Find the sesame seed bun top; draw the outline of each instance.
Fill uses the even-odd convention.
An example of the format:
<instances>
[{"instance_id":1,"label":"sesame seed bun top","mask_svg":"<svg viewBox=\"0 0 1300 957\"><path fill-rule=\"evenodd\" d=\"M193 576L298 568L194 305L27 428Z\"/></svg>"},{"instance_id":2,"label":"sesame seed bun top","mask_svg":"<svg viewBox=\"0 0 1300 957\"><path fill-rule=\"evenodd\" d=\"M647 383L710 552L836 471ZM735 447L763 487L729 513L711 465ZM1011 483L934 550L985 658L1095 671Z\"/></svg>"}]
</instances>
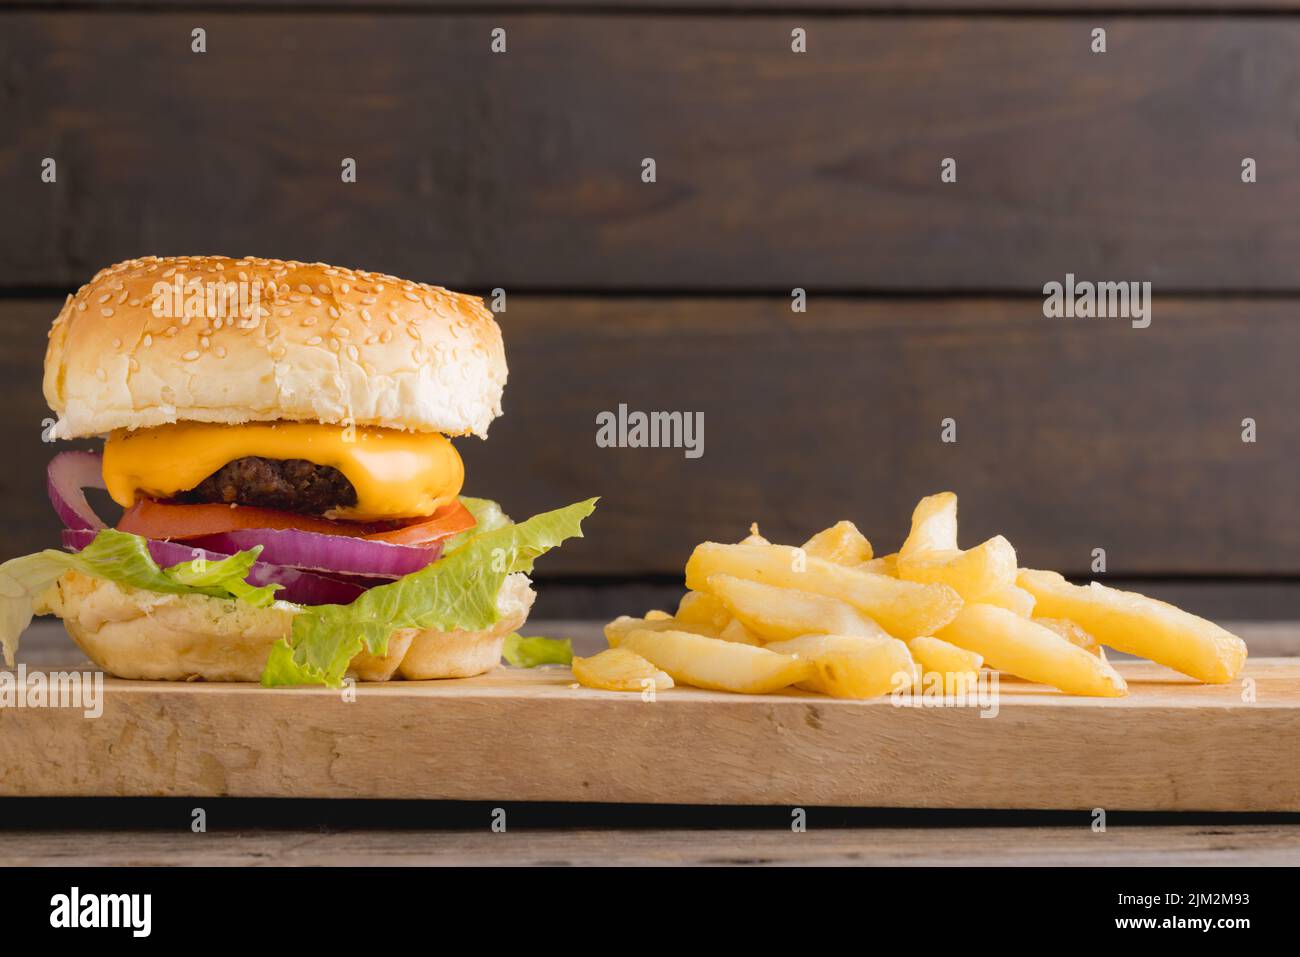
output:
<instances>
[{"instance_id":1,"label":"sesame seed bun top","mask_svg":"<svg viewBox=\"0 0 1300 957\"><path fill-rule=\"evenodd\" d=\"M491 420L498 415L507 372L500 329L481 299L386 275L325 265L267 259L190 256L130 260L107 267L67 300L50 331L44 370L44 394L59 418L53 435L72 438L185 421L235 424L253 421L292 420L485 436Z\"/></svg>"}]
</instances>

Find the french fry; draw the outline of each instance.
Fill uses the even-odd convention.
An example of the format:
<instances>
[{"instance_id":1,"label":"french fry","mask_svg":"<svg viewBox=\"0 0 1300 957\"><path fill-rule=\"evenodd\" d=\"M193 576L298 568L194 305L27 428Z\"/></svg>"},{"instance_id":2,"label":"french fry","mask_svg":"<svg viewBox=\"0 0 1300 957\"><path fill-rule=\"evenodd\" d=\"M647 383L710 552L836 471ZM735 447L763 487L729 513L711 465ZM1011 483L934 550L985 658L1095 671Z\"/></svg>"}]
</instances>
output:
<instances>
[{"instance_id":1,"label":"french fry","mask_svg":"<svg viewBox=\"0 0 1300 957\"><path fill-rule=\"evenodd\" d=\"M1095 582L1087 586L1074 586L1057 573L1022 569L1016 583L1036 596L1036 610L1041 616L1070 619L1110 648L1151 659L1207 683L1228 683L1239 673L1247 657L1246 643L1212 622L1147 596L1110 588Z\"/></svg>"},{"instance_id":2,"label":"french fry","mask_svg":"<svg viewBox=\"0 0 1300 957\"><path fill-rule=\"evenodd\" d=\"M962 604L960 596L948 585L907 582L843 566L809 555L801 549L784 546L753 546L704 543L696 547L686 566L686 585L693 590L707 590L709 577L720 574L837 598L854 606L895 637L906 638L932 634L955 616Z\"/></svg>"},{"instance_id":3,"label":"french fry","mask_svg":"<svg viewBox=\"0 0 1300 957\"><path fill-rule=\"evenodd\" d=\"M1038 683L1048 684L1068 693L1094 696L1117 697L1126 693L1126 682L1110 665L1047 628L999 607L980 603L965 605L953 621L938 632L936 637L980 654L990 666Z\"/></svg>"},{"instance_id":4,"label":"french fry","mask_svg":"<svg viewBox=\"0 0 1300 957\"><path fill-rule=\"evenodd\" d=\"M1097 639L1074 622L1064 619L1040 617L1036 616L1031 619L1036 623L1048 628L1072 643L1104 659L1104 648Z\"/></svg>"},{"instance_id":5,"label":"french fry","mask_svg":"<svg viewBox=\"0 0 1300 957\"><path fill-rule=\"evenodd\" d=\"M870 698L911 687L919 675L912 657L903 641L888 637L869 637L830 634L826 635L808 635L767 645L768 650L790 655L812 663L814 673L799 683L799 687L840 698Z\"/></svg>"},{"instance_id":6,"label":"french fry","mask_svg":"<svg viewBox=\"0 0 1300 957\"><path fill-rule=\"evenodd\" d=\"M873 558L856 566L858 570L895 578L899 577L897 569L898 556L897 552Z\"/></svg>"},{"instance_id":7,"label":"french fry","mask_svg":"<svg viewBox=\"0 0 1300 957\"><path fill-rule=\"evenodd\" d=\"M611 647L618 647L625 636L633 631L639 630L660 631L684 631L712 638L718 638L721 631L707 626L671 618L650 620L628 616L620 616L603 627L605 636Z\"/></svg>"},{"instance_id":8,"label":"french fry","mask_svg":"<svg viewBox=\"0 0 1300 957\"><path fill-rule=\"evenodd\" d=\"M810 662L749 645L709 638L681 631L658 631L638 630L625 635L620 646L636 653L670 675L675 681L701 688L752 694L771 693L804 680L812 674L813 667Z\"/></svg>"},{"instance_id":9,"label":"french fry","mask_svg":"<svg viewBox=\"0 0 1300 957\"><path fill-rule=\"evenodd\" d=\"M985 596L1015 586L1017 567L1015 550L1006 538L1000 535L989 539L980 545L964 551L924 552L908 554L900 552L897 567L899 579L927 583L942 583L950 586L968 602L983 601Z\"/></svg>"},{"instance_id":10,"label":"french fry","mask_svg":"<svg viewBox=\"0 0 1300 957\"><path fill-rule=\"evenodd\" d=\"M958 694L975 688L984 659L978 653L958 647L948 642L929 636L920 636L907 642L908 648L916 662L921 666L925 683L930 684L929 678L933 675L939 676L939 682L945 694Z\"/></svg>"},{"instance_id":11,"label":"french fry","mask_svg":"<svg viewBox=\"0 0 1300 957\"><path fill-rule=\"evenodd\" d=\"M978 672L983 665L983 659L980 654L931 636L920 636L907 641L907 646L913 657L925 672L953 673L964 672Z\"/></svg>"},{"instance_id":12,"label":"french fry","mask_svg":"<svg viewBox=\"0 0 1300 957\"><path fill-rule=\"evenodd\" d=\"M644 658L625 648L619 647L606 649L590 657L575 657L572 661L572 671L575 679L579 684L596 689L615 691L641 692L653 687L656 691L674 687L673 679Z\"/></svg>"},{"instance_id":13,"label":"french fry","mask_svg":"<svg viewBox=\"0 0 1300 957\"><path fill-rule=\"evenodd\" d=\"M809 634L824 634L831 633L880 637L886 634L879 626L849 604L823 595L765 584L728 575L713 575L706 581L709 589L741 623L767 641L782 641Z\"/></svg>"},{"instance_id":14,"label":"french fry","mask_svg":"<svg viewBox=\"0 0 1300 957\"><path fill-rule=\"evenodd\" d=\"M873 558L872 546L851 521L842 521L814 535L802 546L806 553L841 565L859 565Z\"/></svg>"},{"instance_id":15,"label":"french fry","mask_svg":"<svg viewBox=\"0 0 1300 957\"><path fill-rule=\"evenodd\" d=\"M1028 618L1032 616L1036 603L1033 594L1013 584L989 591L979 600L983 603L995 605L1014 612L1022 617Z\"/></svg>"},{"instance_id":16,"label":"french fry","mask_svg":"<svg viewBox=\"0 0 1300 957\"><path fill-rule=\"evenodd\" d=\"M747 628L743 622L736 618L732 618L723 629L719 632L718 636L721 640L757 646L764 645L763 639Z\"/></svg>"},{"instance_id":17,"label":"french fry","mask_svg":"<svg viewBox=\"0 0 1300 957\"><path fill-rule=\"evenodd\" d=\"M900 558L928 552L951 552L957 550L957 496L950 491L924 497L915 508L912 516L910 532L899 551Z\"/></svg>"},{"instance_id":18,"label":"french fry","mask_svg":"<svg viewBox=\"0 0 1300 957\"><path fill-rule=\"evenodd\" d=\"M733 617L721 599L714 595L702 592L688 591L681 600L675 616L680 622L705 626L714 631L721 631Z\"/></svg>"}]
</instances>

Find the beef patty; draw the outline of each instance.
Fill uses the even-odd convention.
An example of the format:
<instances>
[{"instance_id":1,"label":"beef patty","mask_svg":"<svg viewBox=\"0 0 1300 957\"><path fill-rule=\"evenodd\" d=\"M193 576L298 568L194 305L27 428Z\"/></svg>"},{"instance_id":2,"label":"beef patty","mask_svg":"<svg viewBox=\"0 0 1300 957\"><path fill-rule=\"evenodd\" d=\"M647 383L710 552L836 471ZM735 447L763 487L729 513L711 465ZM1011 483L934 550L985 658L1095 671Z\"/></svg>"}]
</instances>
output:
<instances>
[{"instance_id":1,"label":"beef patty","mask_svg":"<svg viewBox=\"0 0 1300 957\"><path fill-rule=\"evenodd\" d=\"M230 462L192 489L178 494L175 500L186 503L232 503L319 515L333 508L355 506L358 500L355 488L343 474L333 467L319 465L303 459L271 459L259 457L244 457Z\"/></svg>"}]
</instances>

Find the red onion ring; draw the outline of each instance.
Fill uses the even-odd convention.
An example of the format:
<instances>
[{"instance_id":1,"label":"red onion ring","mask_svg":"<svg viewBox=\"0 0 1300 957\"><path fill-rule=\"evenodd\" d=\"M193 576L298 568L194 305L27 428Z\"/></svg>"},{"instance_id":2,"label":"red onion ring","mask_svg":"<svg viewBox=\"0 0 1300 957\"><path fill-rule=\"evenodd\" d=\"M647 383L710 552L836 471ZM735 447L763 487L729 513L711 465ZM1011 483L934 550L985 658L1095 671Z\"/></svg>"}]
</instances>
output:
<instances>
[{"instance_id":1,"label":"red onion ring","mask_svg":"<svg viewBox=\"0 0 1300 957\"><path fill-rule=\"evenodd\" d=\"M102 489L106 488L102 475L102 456L98 453L86 451L67 451L56 454L51 460L47 469L47 491L52 504L60 518L70 530L99 530L106 527L105 523L97 516L87 501L84 490L88 488Z\"/></svg>"},{"instance_id":2,"label":"red onion ring","mask_svg":"<svg viewBox=\"0 0 1300 957\"><path fill-rule=\"evenodd\" d=\"M228 554L262 545L260 559L270 563L320 572L385 579L394 579L419 570L438 560L442 553L442 542L429 546L413 546L291 529L242 529L188 540L194 544Z\"/></svg>"},{"instance_id":3,"label":"red onion ring","mask_svg":"<svg viewBox=\"0 0 1300 957\"><path fill-rule=\"evenodd\" d=\"M283 586L276 594L276 598L304 605L349 604L365 590L360 585L288 567L258 561L254 562L245 580L255 586L278 584ZM215 562L230 556L208 549L200 549L187 544L148 539L146 543L151 556L158 565L166 567L202 557ZM67 529L62 534L63 545L77 552L87 546L97 533L87 529Z\"/></svg>"}]
</instances>

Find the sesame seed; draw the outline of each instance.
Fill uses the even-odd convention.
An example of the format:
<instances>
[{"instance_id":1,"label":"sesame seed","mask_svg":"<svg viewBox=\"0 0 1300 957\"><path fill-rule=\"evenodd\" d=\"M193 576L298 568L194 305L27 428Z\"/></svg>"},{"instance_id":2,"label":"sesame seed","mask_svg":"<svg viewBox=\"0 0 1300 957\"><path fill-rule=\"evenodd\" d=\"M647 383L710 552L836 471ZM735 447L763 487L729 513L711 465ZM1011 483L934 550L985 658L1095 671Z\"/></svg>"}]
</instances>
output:
<instances>
[{"instance_id":1,"label":"sesame seed","mask_svg":"<svg viewBox=\"0 0 1300 957\"><path fill-rule=\"evenodd\" d=\"M225 358L227 354L227 350L225 346L220 346L216 349L216 353L219 358Z\"/></svg>"},{"instance_id":2,"label":"sesame seed","mask_svg":"<svg viewBox=\"0 0 1300 957\"><path fill-rule=\"evenodd\" d=\"M98 302L102 304L107 302L111 297L111 293L106 293L99 297Z\"/></svg>"},{"instance_id":3,"label":"sesame seed","mask_svg":"<svg viewBox=\"0 0 1300 957\"><path fill-rule=\"evenodd\" d=\"M153 340L151 334L145 334L142 340L142 345L147 348L151 346Z\"/></svg>"},{"instance_id":4,"label":"sesame seed","mask_svg":"<svg viewBox=\"0 0 1300 957\"><path fill-rule=\"evenodd\" d=\"M358 347L354 344L349 344L348 349L348 355L354 362L358 360L359 356L359 352Z\"/></svg>"},{"instance_id":5,"label":"sesame seed","mask_svg":"<svg viewBox=\"0 0 1300 957\"><path fill-rule=\"evenodd\" d=\"M173 337L178 334L179 330L175 325L168 327L164 334L169 337Z\"/></svg>"},{"instance_id":6,"label":"sesame seed","mask_svg":"<svg viewBox=\"0 0 1300 957\"><path fill-rule=\"evenodd\" d=\"M316 324L319 318L318 316L310 316L302 320L301 325L306 326L311 326Z\"/></svg>"},{"instance_id":7,"label":"sesame seed","mask_svg":"<svg viewBox=\"0 0 1300 957\"><path fill-rule=\"evenodd\" d=\"M360 314L364 322L368 323L371 322L372 317L368 309L362 309Z\"/></svg>"},{"instance_id":8,"label":"sesame seed","mask_svg":"<svg viewBox=\"0 0 1300 957\"><path fill-rule=\"evenodd\" d=\"M199 358L200 354L198 350L190 350L183 354L181 358L185 361L192 361Z\"/></svg>"},{"instance_id":9,"label":"sesame seed","mask_svg":"<svg viewBox=\"0 0 1300 957\"><path fill-rule=\"evenodd\" d=\"M420 301L418 296L412 292L409 291L404 294L407 299L413 302L419 303Z\"/></svg>"},{"instance_id":10,"label":"sesame seed","mask_svg":"<svg viewBox=\"0 0 1300 957\"><path fill-rule=\"evenodd\" d=\"M114 316L114 310L109 307L104 307L101 309L101 313L105 318Z\"/></svg>"},{"instance_id":11,"label":"sesame seed","mask_svg":"<svg viewBox=\"0 0 1300 957\"><path fill-rule=\"evenodd\" d=\"M322 305L322 301L316 296L311 296L308 300L312 306L318 307Z\"/></svg>"},{"instance_id":12,"label":"sesame seed","mask_svg":"<svg viewBox=\"0 0 1300 957\"><path fill-rule=\"evenodd\" d=\"M321 336L317 335L313 336L306 340L306 344L310 346L318 345L323 341Z\"/></svg>"},{"instance_id":13,"label":"sesame seed","mask_svg":"<svg viewBox=\"0 0 1300 957\"><path fill-rule=\"evenodd\" d=\"M116 349L120 349L122 345L122 340L119 338L115 338L113 341L113 347Z\"/></svg>"}]
</instances>

